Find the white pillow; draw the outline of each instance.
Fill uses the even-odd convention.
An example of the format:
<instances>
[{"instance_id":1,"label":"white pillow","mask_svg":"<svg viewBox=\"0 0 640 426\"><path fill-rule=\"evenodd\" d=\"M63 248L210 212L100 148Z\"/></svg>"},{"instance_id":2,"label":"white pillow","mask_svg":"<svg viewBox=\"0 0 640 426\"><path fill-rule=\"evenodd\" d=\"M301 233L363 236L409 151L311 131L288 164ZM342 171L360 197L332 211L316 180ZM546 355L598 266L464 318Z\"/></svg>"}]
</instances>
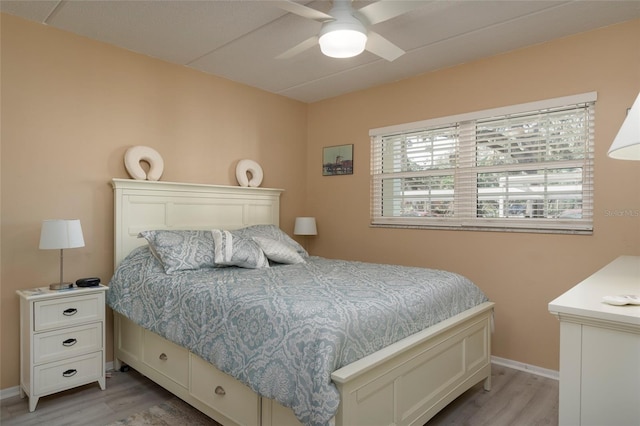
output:
<instances>
[{"instance_id":1,"label":"white pillow","mask_svg":"<svg viewBox=\"0 0 640 426\"><path fill-rule=\"evenodd\" d=\"M138 238L142 237L146 239L152 252L162 263L167 274L172 274L179 271L191 270L195 270L203 268L212 268L216 266L214 262L214 243L211 233L205 230L147 230L139 233Z\"/></svg>"},{"instance_id":2,"label":"white pillow","mask_svg":"<svg viewBox=\"0 0 640 426\"><path fill-rule=\"evenodd\" d=\"M274 262L286 264L291 264L304 263L305 259L296 251L296 249L284 242L269 238L259 237L253 237L253 239L259 246L265 254L268 259Z\"/></svg>"},{"instance_id":3,"label":"white pillow","mask_svg":"<svg viewBox=\"0 0 640 426\"><path fill-rule=\"evenodd\" d=\"M233 235L239 237L248 238L257 237L273 239L292 246L303 258L310 257L309 256L305 249L296 241L290 237L276 225L267 225L263 224L261 225L253 225L232 231Z\"/></svg>"},{"instance_id":4,"label":"white pillow","mask_svg":"<svg viewBox=\"0 0 640 426\"><path fill-rule=\"evenodd\" d=\"M214 243L214 260L217 265L236 266L254 269L265 268L269 267L268 259L266 258L264 253L255 241L240 237L234 236L230 231L214 229L212 232Z\"/></svg>"}]
</instances>

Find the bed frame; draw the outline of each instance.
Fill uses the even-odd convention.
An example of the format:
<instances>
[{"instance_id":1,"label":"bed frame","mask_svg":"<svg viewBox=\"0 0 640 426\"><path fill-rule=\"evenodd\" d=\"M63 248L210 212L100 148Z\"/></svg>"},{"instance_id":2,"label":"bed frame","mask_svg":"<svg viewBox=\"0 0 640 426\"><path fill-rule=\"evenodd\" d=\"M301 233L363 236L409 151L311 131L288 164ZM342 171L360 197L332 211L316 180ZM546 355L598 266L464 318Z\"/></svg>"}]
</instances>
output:
<instances>
[{"instance_id":1,"label":"bed frame","mask_svg":"<svg viewBox=\"0 0 640 426\"><path fill-rule=\"evenodd\" d=\"M462 393L483 380L485 390L491 389L490 330L493 303L486 302L402 340L334 372L332 378L341 393L341 403L335 419L336 426L378 425L422 425ZM282 190L263 188L240 187L113 179L115 202L115 266L134 248L144 244L146 240L136 238L140 231L150 229L234 229L255 224L279 224L279 201ZM143 374L225 426L240 425L283 426L300 424L291 411L272 400L261 397L247 387L187 350L139 326L114 312L114 365L117 369L124 363Z\"/></svg>"}]
</instances>

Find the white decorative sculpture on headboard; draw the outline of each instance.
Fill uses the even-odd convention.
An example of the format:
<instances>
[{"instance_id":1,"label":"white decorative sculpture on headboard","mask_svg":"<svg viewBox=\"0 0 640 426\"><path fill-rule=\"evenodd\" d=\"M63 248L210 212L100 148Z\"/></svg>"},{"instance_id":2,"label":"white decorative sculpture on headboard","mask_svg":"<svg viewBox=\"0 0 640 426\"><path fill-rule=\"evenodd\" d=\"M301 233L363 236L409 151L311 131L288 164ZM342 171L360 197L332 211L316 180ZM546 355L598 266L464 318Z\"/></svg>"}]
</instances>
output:
<instances>
[{"instance_id":1,"label":"white decorative sculpture on headboard","mask_svg":"<svg viewBox=\"0 0 640 426\"><path fill-rule=\"evenodd\" d=\"M248 159L244 159L239 161L236 167L236 177L239 185L243 187L258 187L261 185L263 178L263 171L260 165L256 162ZM249 180L249 174L251 177Z\"/></svg>"},{"instance_id":2,"label":"white decorative sculpture on headboard","mask_svg":"<svg viewBox=\"0 0 640 426\"><path fill-rule=\"evenodd\" d=\"M126 151L124 159L126 170L133 179L140 180L158 181L163 173L164 165L162 157L155 149L145 146L133 146ZM149 165L149 171L147 174L140 164L141 161L146 161Z\"/></svg>"}]
</instances>

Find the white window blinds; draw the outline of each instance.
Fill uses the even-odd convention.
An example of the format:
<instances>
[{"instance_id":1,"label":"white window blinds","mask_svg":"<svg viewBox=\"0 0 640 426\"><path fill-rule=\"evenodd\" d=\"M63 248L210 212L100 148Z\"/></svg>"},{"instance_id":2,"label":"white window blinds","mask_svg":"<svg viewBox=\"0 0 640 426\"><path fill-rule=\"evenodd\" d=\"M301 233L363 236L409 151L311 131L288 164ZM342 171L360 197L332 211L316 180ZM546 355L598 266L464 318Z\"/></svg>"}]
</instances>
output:
<instances>
[{"instance_id":1,"label":"white window blinds","mask_svg":"<svg viewBox=\"0 0 640 426\"><path fill-rule=\"evenodd\" d=\"M520 231L575 232L592 233L593 201L593 154L595 93L579 95L450 117L371 130L371 223L375 226L429 227Z\"/></svg>"}]
</instances>

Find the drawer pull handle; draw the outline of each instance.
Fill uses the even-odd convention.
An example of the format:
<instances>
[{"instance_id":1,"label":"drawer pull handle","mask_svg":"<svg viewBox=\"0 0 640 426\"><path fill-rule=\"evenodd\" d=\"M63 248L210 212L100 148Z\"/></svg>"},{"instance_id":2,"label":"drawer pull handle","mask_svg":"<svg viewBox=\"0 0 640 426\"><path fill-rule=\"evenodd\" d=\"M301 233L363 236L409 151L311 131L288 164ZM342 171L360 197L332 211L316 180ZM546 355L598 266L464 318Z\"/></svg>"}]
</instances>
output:
<instances>
[{"instance_id":1,"label":"drawer pull handle","mask_svg":"<svg viewBox=\"0 0 640 426\"><path fill-rule=\"evenodd\" d=\"M71 338L68 339L62 342L62 345L66 347L69 347L74 345L77 343L77 339Z\"/></svg>"},{"instance_id":2,"label":"drawer pull handle","mask_svg":"<svg viewBox=\"0 0 640 426\"><path fill-rule=\"evenodd\" d=\"M63 377L70 377L74 376L77 372L77 370L75 369L70 369L68 370L67 370L62 373Z\"/></svg>"},{"instance_id":3,"label":"drawer pull handle","mask_svg":"<svg viewBox=\"0 0 640 426\"><path fill-rule=\"evenodd\" d=\"M67 316L71 316L75 315L78 311L77 309L73 308L69 308L63 311L63 315Z\"/></svg>"},{"instance_id":4,"label":"drawer pull handle","mask_svg":"<svg viewBox=\"0 0 640 426\"><path fill-rule=\"evenodd\" d=\"M168 359L167 355L165 353L161 353L159 357L160 360L165 361Z\"/></svg>"},{"instance_id":5,"label":"drawer pull handle","mask_svg":"<svg viewBox=\"0 0 640 426\"><path fill-rule=\"evenodd\" d=\"M221 386L217 386L214 391L215 393L216 394L222 396L226 395L226 391Z\"/></svg>"}]
</instances>

